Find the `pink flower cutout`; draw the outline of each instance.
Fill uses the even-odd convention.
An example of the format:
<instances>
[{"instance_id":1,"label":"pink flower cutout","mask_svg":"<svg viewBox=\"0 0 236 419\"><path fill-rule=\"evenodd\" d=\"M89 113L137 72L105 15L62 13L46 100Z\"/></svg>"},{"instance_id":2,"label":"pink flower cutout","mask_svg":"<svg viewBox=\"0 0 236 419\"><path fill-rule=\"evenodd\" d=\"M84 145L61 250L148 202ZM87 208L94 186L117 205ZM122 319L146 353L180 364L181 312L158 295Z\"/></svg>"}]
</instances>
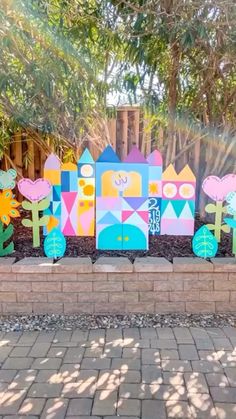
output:
<instances>
[{"instance_id":1,"label":"pink flower cutout","mask_svg":"<svg viewBox=\"0 0 236 419\"><path fill-rule=\"evenodd\" d=\"M21 194L26 198L32 202L36 202L41 200L49 195L51 191L51 184L46 180L41 178L36 180L37 181L31 181L33 180L26 178L22 178L18 183L18 188Z\"/></svg>"},{"instance_id":2,"label":"pink flower cutout","mask_svg":"<svg viewBox=\"0 0 236 419\"><path fill-rule=\"evenodd\" d=\"M221 178L220 178L216 176L209 176L203 181L202 188L205 193L212 199L215 201L222 202L225 200L227 195L231 192L232 192L236 191L236 175L234 174L229 174Z\"/></svg>"}]
</instances>

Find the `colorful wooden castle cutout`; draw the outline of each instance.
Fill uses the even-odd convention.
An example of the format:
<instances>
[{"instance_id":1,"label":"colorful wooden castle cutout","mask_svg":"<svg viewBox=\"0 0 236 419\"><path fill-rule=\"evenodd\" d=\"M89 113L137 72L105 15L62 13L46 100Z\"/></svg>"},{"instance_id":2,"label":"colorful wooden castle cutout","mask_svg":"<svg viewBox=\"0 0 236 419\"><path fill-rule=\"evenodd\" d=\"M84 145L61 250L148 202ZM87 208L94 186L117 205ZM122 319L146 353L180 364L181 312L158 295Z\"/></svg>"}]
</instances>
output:
<instances>
[{"instance_id":1,"label":"colorful wooden castle cutout","mask_svg":"<svg viewBox=\"0 0 236 419\"><path fill-rule=\"evenodd\" d=\"M61 164L60 160L52 153L45 162L44 171L44 178L50 181L52 186L49 209L44 212L51 217L48 224L43 233L48 234L55 226L59 228L65 236L94 236L95 208L95 163L88 149L85 150L76 164L72 163L67 163Z\"/></svg>"},{"instance_id":2,"label":"colorful wooden castle cutout","mask_svg":"<svg viewBox=\"0 0 236 419\"><path fill-rule=\"evenodd\" d=\"M154 150L147 158L149 165L149 235L160 235L161 219L161 212L162 190L162 166L163 162L161 153L157 150Z\"/></svg>"},{"instance_id":3,"label":"colorful wooden castle cutout","mask_svg":"<svg viewBox=\"0 0 236 419\"><path fill-rule=\"evenodd\" d=\"M157 150L153 151L146 160L137 147L133 148L122 163L110 145L103 152L95 164L90 152L86 149L76 164L70 163L62 164L56 156L51 154L45 162L44 176L52 185L49 208L44 213L49 216L49 223L44 229L45 236L54 228L58 228L66 236L93 236L95 229L95 196L96 198L96 244L98 249L123 250L148 249L148 235L193 235L194 229L194 219L196 178L187 164L178 175L171 164L163 173L161 153Z\"/></svg>"},{"instance_id":4,"label":"colorful wooden castle cutout","mask_svg":"<svg viewBox=\"0 0 236 419\"><path fill-rule=\"evenodd\" d=\"M88 149L85 150L78 161L78 227L77 232L79 236L94 236L95 222L95 163Z\"/></svg>"},{"instance_id":5,"label":"colorful wooden castle cutout","mask_svg":"<svg viewBox=\"0 0 236 419\"><path fill-rule=\"evenodd\" d=\"M120 250L137 249L148 249L148 163L138 149L134 147L122 163L112 148L109 145L100 156L96 163L96 245L98 249Z\"/></svg>"},{"instance_id":6,"label":"colorful wooden castle cutout","mask_svg":"<svg viewBox=\"0 0 236 419\"><path fill-rule=\"evenodd\" d=\"M61 228L61 163L57 156L51 153L45 162L44 169L44 178L51 183L51 187L50 204L48 209L44 211L44 214L49 216L49 223L44 229L44 235L46 235L50 232L52 228L56 227Z\"/></svg>"},{"instance_id":7,"label":"colorful wooden castle cutout","mask_svg":"<svg viewBox=\"0 0 236 419\"><path fill-rule=\"evenodd\" d=\"M188 165L187 164L178 175L171 163L163 173L162 180L162 193L161 216L161 234L174 235L193 235L194 231L195 196L196 186L196 178Z\"/></svg>"}]
</instances>

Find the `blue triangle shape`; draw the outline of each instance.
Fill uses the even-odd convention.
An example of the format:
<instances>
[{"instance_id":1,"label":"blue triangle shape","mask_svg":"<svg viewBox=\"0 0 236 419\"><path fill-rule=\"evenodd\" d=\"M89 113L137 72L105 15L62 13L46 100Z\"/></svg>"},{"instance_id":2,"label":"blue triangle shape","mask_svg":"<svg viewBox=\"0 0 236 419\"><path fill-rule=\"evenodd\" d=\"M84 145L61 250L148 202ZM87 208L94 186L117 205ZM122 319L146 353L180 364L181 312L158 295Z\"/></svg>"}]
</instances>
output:
<instances>
[{"instance_id":1,"label":"blue triangle shape","mask_svg":"<svg viewBox=\"0 0 236 419\"><path fill-rule=\"evenodd\" d=\"M94 163L94 160L89 150L87 149L89 148L86 148L80 157L78 161L78 163L87 164L89 163L92 164Z\"/></svg>"},{"instance_id":2,"label":"blue triangle shape","mask_svg":"<svg viewBox=\"0 0 236 419\"><path fill-rule=\"evenodd\" d=\"M99 157L97 160L97 162L110 162L119 163L120 161L119 157L117 155L111 146L107 146L103 152Z\"/></svg>"},{"instance_id":3,"label":"blue triangle shape","mask_svg":"<svg viewBox=\"0 0 236 419\"><path fill-rule=\"evenodd\" d=\"M53 196L52 200L55 201L60 201L60 194L61 190L60 192L61 187L59 186L60 187L54 186L52 186Z\"/></svg>"},{"instance_id":4,"label":"blue triangle shape","mask_svg":"<svg viewBox=\"0 0 236 419\"><path fill-rule=\"evenodd\" d=\"M132 209L137 210L141 205L147 201L147 198L145 197L133 197L127 198L125 197L124 199L129 205Z\"/></svg>"},{"instance_id":5,"label":"blue triangle shape","mask_svg":"<svg viewBox=\"0 0 236 419\"><path fill-rule=\"evenodd\" d=\"M108 224L106 225L120 224L120 222L111 212L107 212L102 219L99 220L98 224Z\"/></svg>"}]
</instances>

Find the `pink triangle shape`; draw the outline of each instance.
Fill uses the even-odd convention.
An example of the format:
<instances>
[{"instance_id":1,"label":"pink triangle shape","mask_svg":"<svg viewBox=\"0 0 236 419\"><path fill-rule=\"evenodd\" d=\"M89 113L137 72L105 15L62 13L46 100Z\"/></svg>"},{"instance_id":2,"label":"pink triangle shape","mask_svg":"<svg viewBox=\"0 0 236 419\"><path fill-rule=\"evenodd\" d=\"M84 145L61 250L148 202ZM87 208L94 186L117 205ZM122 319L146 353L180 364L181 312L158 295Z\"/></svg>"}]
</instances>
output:
<instances>
[{"instance_id":1,"label":"pink triangle shape","mask_svg":"<svg viewBox=\"0 0 236 419\"><path fill-rule=\"evenodd\" d=\"M77 192L62 192L62 195L65 206L67 210L67 211L69 215L72 209L74 204L77 197Z\"/></svg>"},{"instance_id":2,"label":"pink triangle shape","mask_svg":"<svg viewBox=\"0 0 236 419\"><path fill-rule=\"evenodd\" d=\"M149 222L149 213L146 211L137 211L137 213L144 222L147 223Z\"/></svg>"},{"instance_id":3,"label":"pink triangle shape","mask_svg":"<svg viewBox=\"0 0 236 419\"><path fill-rule=\"evenodd\" d=\"M125 222L134 212L135 211L122 211L122 222Z\"/></svg>"},{"instance_id":4,"label":"pink triangle shape","mask_svg":"<svg viewBox=\"0 0 236 419\"><path fill-rule=\"evenodd\" d=\"M73 227L71 223L71 220L68 218L65 225L63 230L63 234L67 236L74 236L75 234L74 228Z\"/></svg>"}]
</instances>

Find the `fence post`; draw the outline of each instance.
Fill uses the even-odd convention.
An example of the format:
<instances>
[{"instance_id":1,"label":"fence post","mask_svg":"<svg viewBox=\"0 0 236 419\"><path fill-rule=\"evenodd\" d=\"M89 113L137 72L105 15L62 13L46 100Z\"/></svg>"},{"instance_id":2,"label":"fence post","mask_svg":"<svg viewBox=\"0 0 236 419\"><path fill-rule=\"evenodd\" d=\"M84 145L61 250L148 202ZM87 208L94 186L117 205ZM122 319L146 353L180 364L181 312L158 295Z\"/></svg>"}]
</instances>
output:
<instances>
[{"instance_id":1,"label":"fence post","mask_svg":"<svg viewBox=\"0 0 236 419\"><path fill-rule=\"evenodd\" d=\"M20 176L21 174L22 176L22 171L23 169L22 164L23 166L22 151L22 145L21 130L18 130L13 136L13 142L12 146L13 150L13 161L16 168Z\"/></svg>"},{"instance_id":2,"label":"fence post","mask_svg":"<svg viewBox=\"0 0 236 419\"><path fill-rule=\"evenodd\" d=\"M117 120L116 139L116 143L117 153L122 160L127 156L128 152L128 113L126 108L119 108L117 111Z\"/></svg>"},{"instance_id":3,"label":"fence post","mask_svg":"<svg viewBox=\"0 0 236 419\"><path fill-rule=\"evenodd\" d=\"M140 111L139 106L137 106L132 109L128 110L128 154L135 144L138 148L139 146L139 129Z\"/></svg>"},{"instance_id":4,"label":"fence post","mask_svg":"<svg viewBox=\"0 0 236 419\"><path fill-rule=\"evenodd\" d=\"M117 120L114 118L109 118L108 121L108 128L111 144L111 145L116 152L116 139L117 141L116 135L117 123L116 125Z\"/></svg>"}]
</instances>

